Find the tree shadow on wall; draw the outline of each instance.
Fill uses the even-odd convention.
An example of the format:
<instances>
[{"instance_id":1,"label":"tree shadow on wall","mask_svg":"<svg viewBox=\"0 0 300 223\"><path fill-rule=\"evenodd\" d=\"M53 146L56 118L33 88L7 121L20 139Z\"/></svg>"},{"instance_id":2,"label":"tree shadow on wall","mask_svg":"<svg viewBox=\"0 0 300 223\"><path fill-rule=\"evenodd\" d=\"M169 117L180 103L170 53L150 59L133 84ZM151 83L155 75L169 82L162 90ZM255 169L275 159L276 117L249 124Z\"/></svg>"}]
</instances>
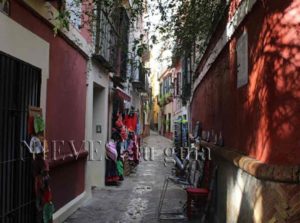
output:
<instances>
[{"instance_id":1,"label":"tree shadow on wall","mask_svg":"<svg viewBox=\"0 0 300 223\"><path fill-rule=\"evenodd\" d=\"M281 165L298 165L300 161L299 158L300 151L299 150L300 143L299 139L300 119L300 40L298 37L300 33L300 1L265 1L265 5L260 1L257 7L261 7L265 16L260 23L254 28L259 29L260 36L252 38L258 41L250 51L250 56L253 66L250 74L246 107L246 115L248 119L255 120L251 127L252 134L247 138L247 143L248 153L256 157L265 163ZM295 196L300 197L300 189L298 185L258 181L260 185L260 190L252 206L252 219L248 222L255 221L255 216L263 222L286 222L295 223L300 221L300 212L295 209L297 203L293 201ZM247 199L243 197L238 222L245 222L243 202L247 203Z\"/></svg>"},{"instance_id":2,"label":"tree shadow on wall","mask_svg":"<svg viewBox=\"0 0 300 223\"><path fill-rule=\"evenodd\" d=\"M263 13L266 15L262 21L261 25L258 24L260 36L256 37L258 41L250 51L251 62L253 65L249 78L247 101L245 108L247 117L255 120L252 126L251 135L247 139L247 148L250 148L248 152L264 162L278 164L295 164L299 163L299 158L295 155L299 155L299 151L294 153L300 145L297 131L300 126L300 117L298 114L300 110L300 41L297 37L300 33L300 23L299 19L300 11L300 1L289 1L260 4L258 7L263 7Z\"/></svg>"}]
</instances>

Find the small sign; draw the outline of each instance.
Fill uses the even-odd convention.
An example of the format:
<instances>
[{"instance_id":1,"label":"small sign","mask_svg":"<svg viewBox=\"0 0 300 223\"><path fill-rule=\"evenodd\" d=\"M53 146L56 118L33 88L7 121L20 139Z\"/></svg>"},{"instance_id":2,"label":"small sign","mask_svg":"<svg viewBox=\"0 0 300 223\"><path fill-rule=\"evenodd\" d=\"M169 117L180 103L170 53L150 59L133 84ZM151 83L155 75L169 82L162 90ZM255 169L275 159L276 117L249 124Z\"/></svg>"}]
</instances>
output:
<instances>
[{"instance_id":1,"label":"small sign","mask_svg":"<svg viewBox=\"0 0 300 223\"><path fill-rule=\"evenodd\" d=\"M236 49L237 53L237 88L239 88L247 84L248 82L248 37L247 32L244 32L240 38L238 40Z\"/></svg>"},{"instance_id":2,"label":"small sign","mask_svg":"<svg viewBox=\"0 0 300 223\"><path fill-rule=\"evenodd\" d=\"M101 133L102 132L101 127L101 125L96 125L96 133Z\"/></svg>"}]
</instances>

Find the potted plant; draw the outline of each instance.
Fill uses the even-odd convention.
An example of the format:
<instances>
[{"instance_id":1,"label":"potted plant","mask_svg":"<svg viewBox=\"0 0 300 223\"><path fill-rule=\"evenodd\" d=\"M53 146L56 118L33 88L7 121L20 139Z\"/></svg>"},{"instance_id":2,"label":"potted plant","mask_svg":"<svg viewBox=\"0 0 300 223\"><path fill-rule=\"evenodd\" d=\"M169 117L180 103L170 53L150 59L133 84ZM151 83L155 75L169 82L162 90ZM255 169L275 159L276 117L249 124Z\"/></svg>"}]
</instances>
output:
<instances>
[{"instance_id":1,"label":"potted plant","mask_svg":"<svg viewBox=\"0 0 300 223\"><path fill-rule=\"evenodd\" d=\"M172 102L172 98L173 100L172 95L170 92L165 95L166 101L168 103Z\"/></svg>"},{"instance_id":2,"label":"potted plant","mask_svg":"<svg viewBox=\"0 0 300 223\"><path fill-rule=\"evenodd\" d=\"M164 94L161 98L161 106L164 106L166 103L166 98Z\"/></svg>"}]
</instances>

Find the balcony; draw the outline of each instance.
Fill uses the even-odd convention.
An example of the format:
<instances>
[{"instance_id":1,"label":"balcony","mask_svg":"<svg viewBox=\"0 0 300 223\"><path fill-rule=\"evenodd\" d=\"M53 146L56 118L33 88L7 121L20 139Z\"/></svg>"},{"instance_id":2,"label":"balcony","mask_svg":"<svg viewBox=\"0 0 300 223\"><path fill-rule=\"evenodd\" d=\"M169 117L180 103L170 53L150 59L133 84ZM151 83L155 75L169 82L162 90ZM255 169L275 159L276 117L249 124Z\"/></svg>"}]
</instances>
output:
<instances>
[{"instance_id":1,"label":"balcony","mask_svg":"<svg viewBox=\"0 0 300 223\"><path fill-rule=\"evenodd\" d=\"M114 79L119 82L123 82L126 80L127 64L128 41L129 23L129 19L126 12L125 8L119 8L115 9L113 14L109 16L104 8L100 6L97 7L98 19L96 26L95 45L95 52L93 56L96 59L109 71L115 73Z\"/></svg>"},{"instance_id":2,"label":"balcony","mask_svg":"<svg viewBox=\"0 0 300 223\"><path fill-rule=\"evenodd\" d=\"M139 92L148 93L149 95L150 91L148 76L148 70L144 67L142 63L139 63L138 67L134 69L133 70L131 78L131 82L134 88L138 90Z\"/></svg>"},{"instance_id":3,"label":"balcony","mask_svg":"<svg viewBox=\"0 0 300 223\"><path fill-rule=\"evenodd\" d=\"M158 104L161 108L162 107L172 102L173 102L173 93L169 92L163 95L159 95L157 99L158 100Z\"/></svg>"}]
</instances>

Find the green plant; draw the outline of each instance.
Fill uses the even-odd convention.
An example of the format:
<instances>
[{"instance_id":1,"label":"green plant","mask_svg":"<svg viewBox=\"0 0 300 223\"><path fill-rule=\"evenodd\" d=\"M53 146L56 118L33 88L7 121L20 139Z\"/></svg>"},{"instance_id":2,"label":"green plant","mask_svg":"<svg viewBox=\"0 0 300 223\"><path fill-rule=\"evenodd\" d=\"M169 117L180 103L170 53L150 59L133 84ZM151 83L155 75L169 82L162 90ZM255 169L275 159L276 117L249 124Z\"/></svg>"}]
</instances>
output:
<instances>
[{"instance_id":1,"label":"green plant","mask_svg":"<svg viewBox=\"0 0 300 223\"><path fill-rule=\"evenodd\" d=\"M162 99L161 94L158 98L158 102L157 100L158 104L159 105L161 106L162 104Z\"/></svg>"},{"instance_id":2,"label":"green plant","mask_svg":"<svg viewBox=\"0 0 300 223\"><path fill-rule=\"evenodd\" d=\"M163 95L162 100L163 104L167 103L166 102L166 98L165 95Z\"/></svg>"},{"instance_id":3,"label":"green plant","mask_svg":"<svg viewBox=\"0 0 300 223\"><path fill-rule=\"evenodd\" d=\"M159 97L159 101L158 101L160 106L164 106L166 102L166 98L165 95L160 95Z\"/></svg>"},{"instance_id":4,"label":"green plant","mask_svg":"<svg viewBox=\"0 0 300 223\"><path fill-rule=\"evenodd\" d=\"M161 16L161 22L157 28L161 35L166 49L171 47L173 50L173 63L178 58L185 56L195 47L195 49L203 53L207 47L208 41L216 26L224 14L224 10L227 6L225 1L215 0L171 0L167 1L159 1L158 6Z\"/></svg>"},{"instance_id":5,"label":"green plant","mask_svg":"<svg viewBox=\"0 0 300 223\"><path fill-rule=\"evenodd\" d=\"M213 32L217 24L224 15L224 10L227 6L225 1L215 0L160 0L156 1L132 0L130 5L125 0L96 0L90 1L74 0L71 5L76 6L82 4L84 10L79 12L75 7L71 7L65 8L66 0L60 0L58 6L58 13L56 16L52 15L55 21L55 25L54 29L55 33L62 29L68 29L70 24L71 16L75 13L77 17L81 18L82 23L81 26L89 29L92 34L94 31L94 25L98 23L100 19L97 15L97 7L105 8L106 14L110 16L114 14L113 12L120 7L125 7L128 12L132 24L135 22L146 12L153 15L160 14L160 21L156 24L148 21L144 31L155 30L155 32L149 33L149 42L150 48L158 42L158 36L160 36L159 40L164 42L162 52L165 50L173 50L173 60L186 54L195 46L199 51L204 52L208 43L208 40ZM133 49L140 57L149 47L143 42L144 36L142 33L139 38L135 39Z\"/></svg>"},{"instance_id":6,"label":"green plant","mask_svg":"<svg viewBox=\"0 0 300 223\"><path fill-rule=\"evenodd\" d=\"M163 101L164 103L162 104L166 104L172 101L173 94L170 92L169 92L163 95Z\"/></svg>"},{"instance_id":7,"label":"green plant","mask_svg":"<svg viewBox=\"0 0 300 223\"><path fill-rule=\"evenodd\" d=\"M173 97L173 94L171 92L167 92L169 93L166 93L165 98L169 99Z\"/></svg>"}]
</instances>

